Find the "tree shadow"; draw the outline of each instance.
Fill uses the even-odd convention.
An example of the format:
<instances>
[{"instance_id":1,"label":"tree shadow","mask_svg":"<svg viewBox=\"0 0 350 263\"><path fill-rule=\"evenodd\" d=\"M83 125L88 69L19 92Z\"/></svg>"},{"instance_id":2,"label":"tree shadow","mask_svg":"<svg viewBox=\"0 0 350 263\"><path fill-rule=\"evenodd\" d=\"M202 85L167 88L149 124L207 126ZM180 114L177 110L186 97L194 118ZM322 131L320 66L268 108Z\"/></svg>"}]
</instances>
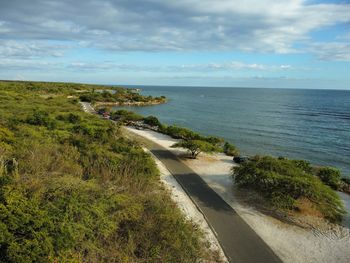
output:
<instances>
[{"instance_id":1,"label":"tree shadow","mask_svg":"<svg viewBox=\"0 0 350 263\"><path fill-rule=\"evenodd\" d=\"M167 150L159 149L155 149L150 151L159 158L190 197L197 205L202 210L208 209L212 209L216 211L224 211L224 212L236 214L232 207L227 204L202 178L185 164L181 162L177 156Z\"/></svg>"}]
</instances>

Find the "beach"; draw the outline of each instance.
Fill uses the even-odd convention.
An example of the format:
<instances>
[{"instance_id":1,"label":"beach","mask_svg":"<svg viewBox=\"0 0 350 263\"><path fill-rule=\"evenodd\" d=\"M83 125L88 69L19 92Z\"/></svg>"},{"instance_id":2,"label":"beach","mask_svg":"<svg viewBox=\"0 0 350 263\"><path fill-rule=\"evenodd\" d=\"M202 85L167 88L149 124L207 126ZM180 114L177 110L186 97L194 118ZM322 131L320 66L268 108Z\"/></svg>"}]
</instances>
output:
<instances>
[{"instance_id":1,"label":"beach","mask_svg":"<svg viewBox=\"0 0 350 263\"><path fill-rule=\"evenodd\" d=\"M350 229L331 224L322 224L322 228L303 228L294 224L285 223L275 218L262 213L250 206L242 203L244 201L235 189L231 176L231 170L234 165L231 157L219 153L210 155L206 154L202 154L196 159L189 159L184 157L188 154L185 149L171 148L171 145L178 141L163 134L148 130L138 130L133 128L127 127L127 131L131 134L137 135L156 143L164 147L176 155L189 167L194 171L224 200L229 204L270 247L284 262L350 262ZM189 202L179 199L177 202L180 207L185 207L190 206ZM186 214L186 209L182 209Z\"/></svg>"},{"instance_id":2,"label":"beach","mask_svg":"<svg viewBox=\"0 0 350 263\"><path fill-rule=\"evenodd\" d=\"M205 136L215 135L236 146L243 155L269 155L277 157L282 156L292 159L299 159L306 160L315 165L336 167L341 170L343 177L350 177L350 164L348 156L350 156L350 123L347 118L350 114L350 95L349 91L313 90L255 89L236 88L182 87L151 86L142 88L142 94L154 96L165 95L168 99L167 103L152 107L126 106L122 109L133 111L143 116L156 116L164 125L175 125L189 129ZM114 107L115 111L122 108Z\"/></svg>"}]
</instances>

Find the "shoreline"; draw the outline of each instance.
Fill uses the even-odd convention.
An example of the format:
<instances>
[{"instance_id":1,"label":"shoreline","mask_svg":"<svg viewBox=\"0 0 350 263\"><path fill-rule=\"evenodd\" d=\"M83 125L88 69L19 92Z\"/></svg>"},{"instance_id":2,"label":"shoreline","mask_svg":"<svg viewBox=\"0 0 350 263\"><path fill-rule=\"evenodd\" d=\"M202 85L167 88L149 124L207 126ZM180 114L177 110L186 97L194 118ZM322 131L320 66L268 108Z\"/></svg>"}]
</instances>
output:
<instances>
[{"instance_id":1,"label":"shoreline","mask_svg":"<svg viewBox=\"0 0 350 263\"><path fill-rule=\"evenodd\" d=\"M94 107L109 106L141 106L139 107L146 106L150 106L163 104L168 102L167 101L166 99L163 101L159 101L141 102L97 102L93 104Z\"/></svg>"},{"instance_id":2,"label":"shoreline","mask_svg":"<svg viewBox=\"0 0 350 263\"><path fill-rule=\"evenodd\" d=\"M274 251L284 262L328 262L336 260L338 262L350 262L350 229L339 226L327 225L324 230L310 229L304 229L298 226L285 223L273 217L263 214L252 207L248 207L237 200L237 193L234 193L234 186L231 179L231 168L234 164L231 157L226 156L222 154L215 154L211 155L203 154L196 160L191 160L182 158L182 161L202 177L205 182L227 202L230 206L236 210L239 214ZM177 140L163 134L148 130L137 130L129 127L125 127L128 131L159 144L180 157L183 157L187 150L170 148Z\"/></svg>"}]
</instances>

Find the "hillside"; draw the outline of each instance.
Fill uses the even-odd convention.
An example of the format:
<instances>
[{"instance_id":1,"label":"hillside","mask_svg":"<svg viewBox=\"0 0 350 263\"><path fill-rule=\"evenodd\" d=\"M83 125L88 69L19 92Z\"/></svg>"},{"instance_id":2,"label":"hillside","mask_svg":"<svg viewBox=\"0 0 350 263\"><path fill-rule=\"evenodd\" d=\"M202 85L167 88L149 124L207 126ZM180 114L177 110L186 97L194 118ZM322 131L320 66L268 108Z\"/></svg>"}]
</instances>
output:
<instances>
[{"instance_id":1,"label":"hillside","mask_svg":"<svg viewBox=\"0 0 350 263\"><path fill-rule=\"evenodd\" d=\"M77 94L104 87L89 85L57 83L22 82L0 82L0 262L196 262L201 259L212 262L216 260L207 247L198 228L184 218L159 182L158 171L153 160L136 144L123 137L117 125L87 114L81 111ZM125 90L116 87L112 89Z\"/></svg>"}]
</instances>

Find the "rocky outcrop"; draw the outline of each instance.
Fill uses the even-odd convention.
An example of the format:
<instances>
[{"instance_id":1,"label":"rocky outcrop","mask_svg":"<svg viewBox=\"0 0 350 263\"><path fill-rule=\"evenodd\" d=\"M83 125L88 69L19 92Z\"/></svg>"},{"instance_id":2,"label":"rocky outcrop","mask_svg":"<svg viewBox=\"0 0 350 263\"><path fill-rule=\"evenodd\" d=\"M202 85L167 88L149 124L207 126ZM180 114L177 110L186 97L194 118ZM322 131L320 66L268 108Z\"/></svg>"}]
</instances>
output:
<instances>
[{"instance_id":1,"label":"rocky outcrop","mask_svg":"<svg viewBox=\"0 0 350 263\"><path fill-rule=\"evenodd\" d=\"M339 191L349 194L350 194L350 180L348 179L342 178L339 188Z\"/></svg>"}]
</instances>

